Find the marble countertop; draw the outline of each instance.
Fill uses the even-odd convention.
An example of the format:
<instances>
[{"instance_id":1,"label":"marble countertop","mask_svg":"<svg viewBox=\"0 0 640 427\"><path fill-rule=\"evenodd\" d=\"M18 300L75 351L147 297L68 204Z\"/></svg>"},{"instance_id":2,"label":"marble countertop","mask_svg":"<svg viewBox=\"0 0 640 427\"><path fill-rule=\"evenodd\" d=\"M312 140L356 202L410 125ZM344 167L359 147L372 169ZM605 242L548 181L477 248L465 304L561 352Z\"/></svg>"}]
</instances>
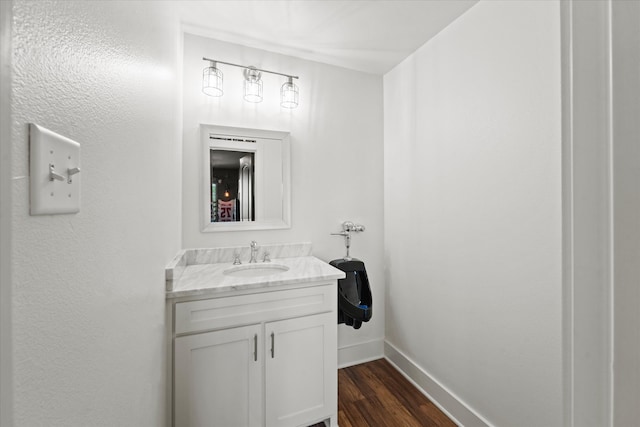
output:
<instances>
[{"instance_id":1,"label":"marble countertop","mask_svg":"<svg viewBox=\"0 0 640 427\"><path fill-rule=\"evenodd\" d=\"M173 271L167 271L167 277L172 276L171 287L166 290L167 299L189 296L215 295L222 293L279 287L285 287L289 285L309 283L320 281L341 279L345 277L344 272L313 256L297 256L284 258L274 258L271 262L263 263L241 264L247 267L252 268L263 266L267 267L286 266L288 270L269 275L249 277L238 277L225 274L225 270L235 267L231 262L207 263L182 266L179 277L173 277Z\"/></svg>"}]
</instances>

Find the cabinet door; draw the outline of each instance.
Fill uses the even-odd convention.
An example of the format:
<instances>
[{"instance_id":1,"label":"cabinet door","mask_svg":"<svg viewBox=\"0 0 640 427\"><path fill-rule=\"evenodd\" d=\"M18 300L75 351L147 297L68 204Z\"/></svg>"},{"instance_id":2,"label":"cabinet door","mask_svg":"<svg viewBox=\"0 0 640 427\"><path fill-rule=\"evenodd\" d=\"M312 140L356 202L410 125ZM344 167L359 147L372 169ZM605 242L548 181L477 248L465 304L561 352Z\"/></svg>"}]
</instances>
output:
<instances>
[{"instance_id":1,"label":"cabinet door","mask_svg":"<svg viewBox=\"0 0 640 427\"><path fill-rule=\"evenodd\" d=\"M263 395L262 390L262 367L263 355L258 353L262 348L262 325L251 325L244 327L235 328L175 338L174 356L174 426L179 427L219 426L224 427L262 426Z\"/></svg>"},{"instance_id":2,"label":"cabinet door","mask_svg":"<svg viewBox=\"0 0 640 427\"><path fill-rule=\"evenodd\" d=\"M266 323L265 328L266 427L298 426L333 416L337 413L337 324L335 312Z\"/></svg>"}]
</instances>

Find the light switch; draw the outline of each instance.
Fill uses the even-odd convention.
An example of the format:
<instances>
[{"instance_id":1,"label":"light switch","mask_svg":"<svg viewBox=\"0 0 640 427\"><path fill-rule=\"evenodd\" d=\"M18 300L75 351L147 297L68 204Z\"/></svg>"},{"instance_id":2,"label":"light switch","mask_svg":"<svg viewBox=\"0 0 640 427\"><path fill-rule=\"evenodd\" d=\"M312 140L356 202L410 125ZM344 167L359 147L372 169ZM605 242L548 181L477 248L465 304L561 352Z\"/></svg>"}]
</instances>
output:
<instances>
[{"instance_id":1,"label":"light switch","mask_svg":"<svg viewBox=\"0 0 640 427\"><path fill-rule=\"evenodd\" d=\"M80 144L74 141L35 124L29 124L30 155L30 214L35 215L77 213L80 208L80 179L81 175L80 158Z\"/></svg>"}]
</instances>

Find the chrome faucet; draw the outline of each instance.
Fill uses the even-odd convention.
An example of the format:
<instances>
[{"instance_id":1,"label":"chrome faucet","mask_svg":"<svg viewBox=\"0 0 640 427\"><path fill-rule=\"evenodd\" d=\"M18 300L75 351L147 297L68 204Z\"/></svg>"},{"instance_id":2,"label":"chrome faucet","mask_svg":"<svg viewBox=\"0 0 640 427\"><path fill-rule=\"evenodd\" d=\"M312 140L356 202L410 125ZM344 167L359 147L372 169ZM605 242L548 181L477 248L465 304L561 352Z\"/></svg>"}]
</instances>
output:
<instances>
[{"instance_id":1,"label":"chrome faucet","mask_svg":"<svg viewBox=\"0 0 640 427\"><path fill-rule=\"evenodd\" d=\"M251 251L251 257L249 263L255 263L257 262L257 258L258 246L256 241L252 241L250 245Z\"/></svg>"}]
</instances>

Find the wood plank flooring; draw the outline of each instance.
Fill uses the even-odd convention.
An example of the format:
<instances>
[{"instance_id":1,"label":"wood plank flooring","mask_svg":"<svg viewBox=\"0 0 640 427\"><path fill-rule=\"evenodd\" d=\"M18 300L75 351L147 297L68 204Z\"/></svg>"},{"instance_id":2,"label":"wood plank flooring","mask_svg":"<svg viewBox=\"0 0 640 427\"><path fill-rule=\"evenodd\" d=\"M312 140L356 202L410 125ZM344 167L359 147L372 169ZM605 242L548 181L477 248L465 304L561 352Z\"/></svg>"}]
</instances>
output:
<instances>
[{"instance_id":1,"label":"wood plank flooring","mask_svg":"<svg viewBox=\"0 0 640 427\"><path fill-rule=\"evenodd\" d=\"M452 421L424 395L419 391L388 362L384 358L374 361L341 369L338 373L338 423L340 427L454 427L457 425Z\"/></svg>"}]
</instances>

